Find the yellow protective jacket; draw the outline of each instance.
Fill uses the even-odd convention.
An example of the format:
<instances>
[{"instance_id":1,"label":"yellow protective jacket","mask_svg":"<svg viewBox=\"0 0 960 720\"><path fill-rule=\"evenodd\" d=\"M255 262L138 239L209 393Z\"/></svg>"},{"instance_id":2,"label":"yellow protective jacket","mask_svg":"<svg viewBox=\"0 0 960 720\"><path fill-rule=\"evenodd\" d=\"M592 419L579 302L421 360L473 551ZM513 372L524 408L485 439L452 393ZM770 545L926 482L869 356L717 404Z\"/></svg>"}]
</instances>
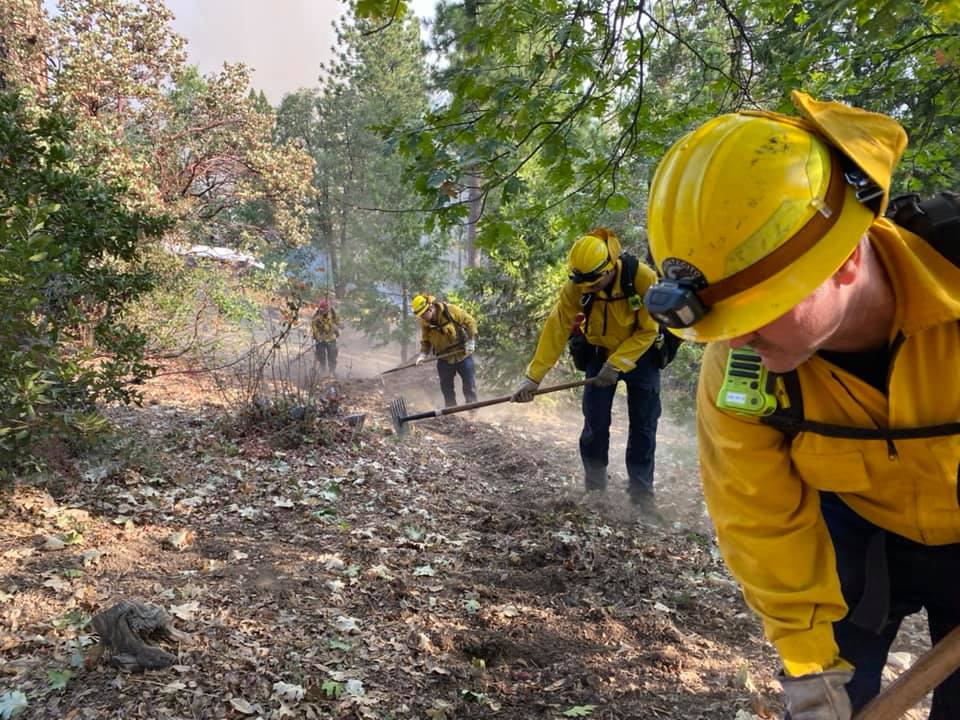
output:
<instances>
[{"instance_id":1,"label":"yellow protective jacket","mask_svg":"<svg viewBox=\"0 0 960 720\"><path fill-rule=\"evenodd\" d=\"M585 323L587 341L593 345L605 348L609 351L608 361L625 373L634 368L638 360L654 342L659 332L658 323L643 309L636 311L631 309L621 290L622 259L616 260L616 275L614 281L606 290L595 293L595 299ZM582 310L580 289L571 280L563 285L558 299L541 332L535 354L524 373L538 384L558 360L565 347L576 317ZM634 280L636 293L642 297L651 284L656 280L655 271L640 262Z\"/></svg>"},{"instance_id":2,"label":"yellow protective jacket","mask_svg":"<svg viewBox=\"0 0 960 720\"><path fill-rule=\"evenodd\" d=\"M477 324L474 318L456 305L435 301L436 312L433 321L429 323L421 319L421 336L420 351L427 354L432 350L435 355L442 355L458 346L462 347L466 340L477 338ZM461 351L444 358L443 361L453 364L461 361L467 357L468 353Z\"/></svg>"},{"instance_id":3,"label":"yellow protective jacket","mask_svg":"<svg viewBox=\"0 0 960 720\"><path fill-rule=\"evenodd\" d=\"M331 309L327 313L316 312L311 322L311 330L314 340L322 342L331 342L335 341L339 334L339 328L340 324L336 315L335 311Z\"/></svg>"},{"instance_id":4,"label":"yellow protective jacket","mask_svg":"<svg viewBox=\"0 0 960 720\"><path fill-rule=\"evenodd\" d=\"M960 436L895 441L835 439L802 431L791 440L778 430L747 418L719 410L715 403L723 378L728 346L718 342L709 346L704 355L698 394L698 436L704 492L726 562L743 587L746 600L762 618L767 636L777 646L788 674L797 675L824 670L841 663L831 624L848 613L835 569L833 545L819 509L819 490L834 492L856 512L874 524L919 543L934 545L960 542L960 506L957 499L960 468ZM834 424L871 428L904 428L960 421L960 272L922 239L882 218L869 229L870 237L891 280L896 298L887 395L816 355L796 369L802 392L804 419Z\"/></svg>"}]
</instances>

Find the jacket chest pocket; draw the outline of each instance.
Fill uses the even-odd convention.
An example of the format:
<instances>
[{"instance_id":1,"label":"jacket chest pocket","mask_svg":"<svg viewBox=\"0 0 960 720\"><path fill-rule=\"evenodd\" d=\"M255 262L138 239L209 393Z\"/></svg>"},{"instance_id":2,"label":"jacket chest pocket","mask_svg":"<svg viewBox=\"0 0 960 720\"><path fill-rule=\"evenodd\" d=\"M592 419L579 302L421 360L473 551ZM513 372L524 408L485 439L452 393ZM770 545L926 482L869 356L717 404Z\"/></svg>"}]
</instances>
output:
<instances>
[{"instance_id":1,"label":"jacket chest pocket","mask_svg":"<svg viewBox=\"0 0 960 720\"><path fill-rule=\"evenodd\" d=\"M811 486L823 491L857 493L864 492L870 488L871 484L862 452L857 450L838 452L809 452L794 450L791 454L791 460L795 470L803 481Z\"/></svg>"}]
</instances>

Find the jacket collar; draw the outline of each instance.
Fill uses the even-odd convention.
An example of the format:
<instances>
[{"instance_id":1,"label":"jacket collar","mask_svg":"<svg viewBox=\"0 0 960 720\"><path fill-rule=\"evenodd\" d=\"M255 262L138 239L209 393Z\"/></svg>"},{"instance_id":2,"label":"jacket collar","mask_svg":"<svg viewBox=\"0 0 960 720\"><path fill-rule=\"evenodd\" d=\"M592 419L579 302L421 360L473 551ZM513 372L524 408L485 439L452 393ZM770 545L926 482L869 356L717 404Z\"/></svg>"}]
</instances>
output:
<instances>
[{"instance_id":1,"label":"jacket collar","mask_svg":"<svg viewBox=\"0 0 960 720\"><path fill-rule=\"evenodd\" d=\"M896 225L886 218L880 218L869 228L869 235L892 284L896 300L896 307L892 337L899 330L907 337L928 327L960 320L960 270L934 250L927 241Z\"/></svg>"}]
</instances>

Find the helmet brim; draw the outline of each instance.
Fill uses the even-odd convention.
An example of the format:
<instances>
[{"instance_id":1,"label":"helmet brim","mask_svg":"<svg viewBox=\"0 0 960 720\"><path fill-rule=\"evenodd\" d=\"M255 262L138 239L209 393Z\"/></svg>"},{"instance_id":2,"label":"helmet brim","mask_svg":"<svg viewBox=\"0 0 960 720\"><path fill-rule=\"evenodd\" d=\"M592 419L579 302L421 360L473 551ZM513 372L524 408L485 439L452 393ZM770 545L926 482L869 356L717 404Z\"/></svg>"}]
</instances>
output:
<instances>
[{"instance_id":1,"label":"helmet brim","mask_svg":"<svg viewBox=\"0 0 960 720\"><path fill-rule=\"evenodd\" d=\"M688 328L670 329L677 335L689 341L704 343L730 339L754 332L785 314L807 297L843 265L874 220L873 212L858 202L851 187L847 187L843 212L828 233L801 257L786 268L756 286L713 305L703 319Z\"/></svg>"}]
</instances>

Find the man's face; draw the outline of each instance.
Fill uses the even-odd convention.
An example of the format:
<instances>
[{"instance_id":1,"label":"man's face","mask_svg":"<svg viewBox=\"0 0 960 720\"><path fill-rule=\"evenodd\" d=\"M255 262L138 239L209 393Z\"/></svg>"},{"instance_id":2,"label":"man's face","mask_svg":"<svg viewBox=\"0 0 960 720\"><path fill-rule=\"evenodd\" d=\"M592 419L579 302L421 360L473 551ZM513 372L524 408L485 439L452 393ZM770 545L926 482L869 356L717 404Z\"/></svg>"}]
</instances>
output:
<instances>
[{"instance_id":1,"label":"man's face","mask_svg":"<svg viewBox=\"0 0 960 720\"><path fill-rule=\"evenodd\" d=\"M841 324L846 307L845 298L831 278L789 311L775 320L753 332L730 340L730 346L735 349L749 344L761 357L765 366L773 372L782 373L793 370L826 345Z\"/></svg>"},{"instance_id":2,"label":"man's face","mask_svg":"<svg viewBox=\"0 0 960 720\"><path fill-rule=\"evenodd\" d=\"M433 321L435 314L435 306L431 304L423 313L420 317L424 321L428 323Z\"/></svg>"},{"instance_id":3,"label":"man's face","mask_svg":"<svg viewBox=\"0 0 960 720\"><path fill-rule=\"evenodd\" d=\"M611 268L611 269L602 274L597 281L589 285L580 288L582 294L587 294L597 292L605 289L611 282L615 272L615 268Z\"/></svg>"}]
</instances>

